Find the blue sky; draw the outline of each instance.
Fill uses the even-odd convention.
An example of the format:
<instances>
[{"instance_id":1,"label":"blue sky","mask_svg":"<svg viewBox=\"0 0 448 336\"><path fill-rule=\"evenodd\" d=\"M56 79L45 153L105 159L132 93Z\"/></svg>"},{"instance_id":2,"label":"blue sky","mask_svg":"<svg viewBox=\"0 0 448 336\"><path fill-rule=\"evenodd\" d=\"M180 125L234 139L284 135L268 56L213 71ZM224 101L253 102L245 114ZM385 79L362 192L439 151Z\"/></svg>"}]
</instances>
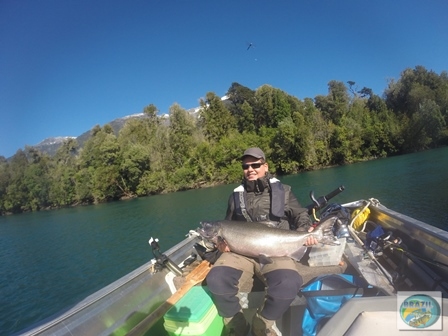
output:
<instances>
[{"instance_id":1,"label":"blue sky","mask_svg":"<svg viewBox=\"0 0 448 336\"><path fill-rule=\"evenodd\" d=\"M210 91L223 96L234 81L255 90L263 84L269 84L301 99L327 93L327 85L330 80L355 81L358 88L368 87L381 96L389 79L398 79L402 70L420 65L439 74L448 68L448 2L444 0L269 0L213 0L172 0L103 0L0 0L0 154L8 158L25 145L34 145L50 136L77 136L97 125L102 125L118 117L141 112L146 105L153 104L164 114L176 102L186 109L198 106L200 98ZM248 43L256 46L247 50Z\"/></svg>"}]
</instances>

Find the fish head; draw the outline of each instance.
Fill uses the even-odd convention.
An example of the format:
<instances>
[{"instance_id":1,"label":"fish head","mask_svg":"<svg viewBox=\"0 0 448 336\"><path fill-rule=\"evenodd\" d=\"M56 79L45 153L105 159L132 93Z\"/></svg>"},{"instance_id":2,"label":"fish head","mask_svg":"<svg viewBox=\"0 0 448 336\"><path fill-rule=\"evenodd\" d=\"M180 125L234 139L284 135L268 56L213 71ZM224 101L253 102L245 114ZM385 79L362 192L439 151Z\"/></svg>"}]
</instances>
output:
<instances>
[{"instance_id":1,"label":"fish head","mask_svg":"<svg viewBox=\"0 0 448 336\"><path fill-rule=\"evenodd\" d=\"M200 221L201 227L197 229L197 231L203 238L211 241L216 243L221 234L221 223L218 221L211 222L207 221L202 221L201 223Z\"/></svg>"}]
</instances>

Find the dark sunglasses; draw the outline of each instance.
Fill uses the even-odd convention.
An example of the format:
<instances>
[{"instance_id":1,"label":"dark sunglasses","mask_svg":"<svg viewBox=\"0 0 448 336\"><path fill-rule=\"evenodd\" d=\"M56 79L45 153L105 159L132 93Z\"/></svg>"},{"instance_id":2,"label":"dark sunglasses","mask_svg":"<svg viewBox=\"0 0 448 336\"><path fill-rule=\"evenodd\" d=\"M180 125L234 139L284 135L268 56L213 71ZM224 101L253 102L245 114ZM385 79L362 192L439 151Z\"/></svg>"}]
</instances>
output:
<instances>
[{"instance_id":1,"label":"dark sunglasses","mask_svg":"<svg viewBox=\"0 0 448 336\"><path fill-rule=\"evenodd\" d=\"M242 169L245 170L249 169L250 166L252 169L256 169L260 168L263 163L253 163L251 164L242 164Z\"/></svg>"}]
</instances>

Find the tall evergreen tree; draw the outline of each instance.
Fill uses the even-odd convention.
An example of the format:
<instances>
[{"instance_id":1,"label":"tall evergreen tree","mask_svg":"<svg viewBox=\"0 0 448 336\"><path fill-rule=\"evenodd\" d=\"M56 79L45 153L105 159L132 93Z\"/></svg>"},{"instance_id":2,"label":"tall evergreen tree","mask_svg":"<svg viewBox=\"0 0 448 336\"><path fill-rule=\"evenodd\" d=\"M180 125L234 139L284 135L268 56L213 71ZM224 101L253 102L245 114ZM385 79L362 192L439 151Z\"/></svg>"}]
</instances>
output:
<instances>
[{"instance_id":1,"label":"tall evergreen tree","mask_svg":"<svg viewBox=\"0 0 448 336\"><path fill-rule=\"evenodd\" d=\"M215 94L209 91L206 95L206 99L200 101L201 108L199 116L199 124L208 140L217 142L224 137L228 136L230 130L236 129L236 123L235 119L219 97Z\"/></svg>"}]
</instances>

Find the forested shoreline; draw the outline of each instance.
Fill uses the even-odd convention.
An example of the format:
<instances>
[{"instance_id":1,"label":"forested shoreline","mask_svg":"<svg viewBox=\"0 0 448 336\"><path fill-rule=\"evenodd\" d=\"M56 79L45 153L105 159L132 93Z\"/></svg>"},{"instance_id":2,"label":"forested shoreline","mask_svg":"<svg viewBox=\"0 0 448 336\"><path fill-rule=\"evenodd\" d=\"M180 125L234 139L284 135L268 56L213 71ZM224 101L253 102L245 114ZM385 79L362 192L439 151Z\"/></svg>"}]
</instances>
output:
<instances>
[{"instance_id":1,"label":"forested shoreline","mask_svg":"<svg viewBox=\"0 0 448 336\"><path fill-rule=\"evenodd\" d=\"M80 148L74 139L67 140L52 157L31 147L20 150L8 161L0 155L0 211L2 215L85 204L92 204L134 197L139 197L221 184L238 182L241 178L240 154L248 147L255 146L261 147L267 155L271 172L283 175L419 151L448 145L448 72L438 74L417 65L414 69L405 69L398 80L390 81L381 97L367 87L358 88L357 83L350 81L346 83L334 80L328 83L328 94L301 100L277 88L265 85L253 90L237 83L231 84L225 101L211 91L200 102L199 116L193 116L176 103L171 106L168 119L159 117L157 107L151 104L144 108L145 118L131 119L116 135L110 125L96 126L91 130L91 138Z\"/></svg>"}]
</instances>

